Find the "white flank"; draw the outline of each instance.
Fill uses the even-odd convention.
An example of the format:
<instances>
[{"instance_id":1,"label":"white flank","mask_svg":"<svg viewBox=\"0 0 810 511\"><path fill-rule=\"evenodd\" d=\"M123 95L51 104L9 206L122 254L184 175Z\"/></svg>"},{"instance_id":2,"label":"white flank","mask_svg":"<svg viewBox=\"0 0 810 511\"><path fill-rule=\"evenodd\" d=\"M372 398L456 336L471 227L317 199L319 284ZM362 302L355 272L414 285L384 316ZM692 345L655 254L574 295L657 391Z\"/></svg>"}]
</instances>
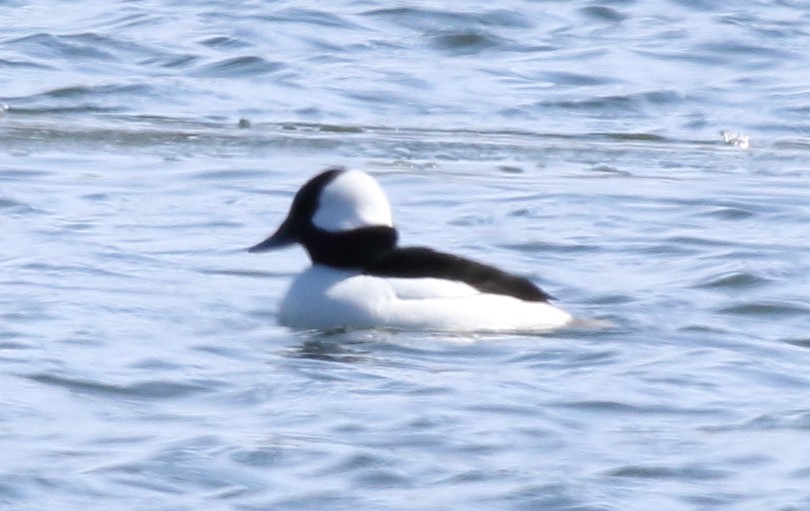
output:
<instances>
[{"instance_id":1,"label":"white flank","mask_svg":"<svg viewBox=\"0 0 810 511\"><path fill-rule=\"evenodd\" d=\"M386 279L315 265L297 277L280 305L279 322L284 326L306 329L364 328L379 328L467 332L546 331L569 324L572 319L571 315L548 303L523 301L513 297L479 292L465 284L437 279Z\"/></svg>"}]
</instances>

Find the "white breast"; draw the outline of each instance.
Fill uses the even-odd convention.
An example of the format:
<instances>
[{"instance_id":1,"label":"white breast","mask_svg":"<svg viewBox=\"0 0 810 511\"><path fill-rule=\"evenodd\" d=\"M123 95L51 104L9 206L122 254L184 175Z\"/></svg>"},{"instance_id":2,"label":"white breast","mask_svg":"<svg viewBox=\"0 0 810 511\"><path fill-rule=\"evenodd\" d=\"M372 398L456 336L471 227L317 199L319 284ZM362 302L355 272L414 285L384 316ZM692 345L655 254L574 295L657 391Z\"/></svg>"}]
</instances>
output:
<instances>
[{"instance_id":1,"label":"white breast","mask_svg":"<svg viewBox=\"0 0 810 511\"><path fill-rule=\"evenodd\" d=\"M297 277L282 302L279 312L279 324L295 328L311 329L360 328L379 328L467 332L476 331L532 331L553 329L570 323L572 316L548 303L523 301L509 296L481 293L466 284L438 279L393 279L370 276L316 265Z\"/></svg>"}]
</instances>

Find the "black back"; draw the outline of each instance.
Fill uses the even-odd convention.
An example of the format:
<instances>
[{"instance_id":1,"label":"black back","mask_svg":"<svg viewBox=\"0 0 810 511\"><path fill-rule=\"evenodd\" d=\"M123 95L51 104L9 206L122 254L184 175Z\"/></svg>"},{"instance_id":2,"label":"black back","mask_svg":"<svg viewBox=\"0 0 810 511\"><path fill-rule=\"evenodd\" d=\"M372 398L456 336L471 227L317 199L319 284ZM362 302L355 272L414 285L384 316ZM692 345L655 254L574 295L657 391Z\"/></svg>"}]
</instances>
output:
<instances>
[{"instance_id":1,"label":"black back","mask_svg":"<svg viewBox=\"0 0 810 511\"><path fill-rule=\"evenodd\" d=\"M552 297L528 279L505 272L497 268L465 258L423 247L405 247L393 249L382 257L364 266L364 274L405 278L422 278L429 277L461 281L483 292L512 296L527 301L547 302Z\"/></svg>"}]
</instances>

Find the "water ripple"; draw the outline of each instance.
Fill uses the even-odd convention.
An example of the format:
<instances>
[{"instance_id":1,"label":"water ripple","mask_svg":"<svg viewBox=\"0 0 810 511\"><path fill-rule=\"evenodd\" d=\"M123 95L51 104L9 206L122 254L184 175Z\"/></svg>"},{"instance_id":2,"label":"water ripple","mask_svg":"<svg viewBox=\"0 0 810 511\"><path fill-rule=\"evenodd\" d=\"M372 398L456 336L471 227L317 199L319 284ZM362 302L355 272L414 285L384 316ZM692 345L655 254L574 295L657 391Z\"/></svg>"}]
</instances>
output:
<instances>
[{"instance_id":1,"label":"water ripple","mask_svg":"<svg viewBox=\"0 0 810 511\"><path fill-rule=\"evenodd\" d=\"M747 421L738 424L717 426L708 426L703 429L713 432L763 431L782 430L790 430L805 431L810 430L810 410L798 409L800 410L789 410L778 413L770 413L761 415Z\"/></svg>"},{"instance_id":2,"label":"water ripple","mask_svg":"<svg viewBox=\"0 0 810 511\"><path fill-rule=\"evenodd\" d=\"M284 68L284 64L277 62L270 62L260 57L259 56L242 56L229 58L209 64L193 72L201 76L218 77L245 77L262 75L274 72Z\"/></svg>"},{"instance_id":3,"label":"water ripple","mask_svg":"<svg viewBox=\"0 0 810 511\"><path fill-rule=\"evenodd\" d=\"M726 479L732 476L732 472L696 466L680 467L650 466L632 465L615 469L609 472L610 477L641 479L659 479L690 480L721 480Z\"/></svg>"},{"instance_id":4,"label":"water ripple","mask_svg":"<svg viewBox=\"0 0 810 511\"><path fill-rule=\"evenodd\" d=\"M719 312L725 314L744 316L754 318L765 318L802 316L806 316L810 311L810 305L804 303L784 301L755 301L737 304L722 308Z\"/></svg>"},{"instance_id":5,"label":"water ripple","mask_svg":"<svg viewBox=\"0 0 810 511\"><path fill-rule=\"evenodd\" d=\"M495 36L484 31L476 30L465 30L461 31L456 31L442 32L431 36L432 44L438 49L452 54L461 55L469 55L479 53L486 50L504 46L505 41Z\"/></svg>"},{"instance_id":6,"label":"water ripple","mask_svg":"<svg viewBox=\"0 0 810 511\"><path fill-rule=\"evenodd\" d=\"M711 277L697 285L698 288L711 289L746 290L760 287L768 284L773 281L753 273L740 271L733 271L731 272L725 272L719 275Z\"/></svg>"},{"instance_id":7,"label":"water ripple","mask_svg":"<svg viewBox=\"0 0 810 511\"><path fill-rule=\"evenodd\" d=\"M142 399L175 399L201 393L209 392L213 390L211 381L187 382L153 381L140 382L131 384L114 384L105 382L47 374L33 374L28 376L29 379L36 382L59 387L75 392L105 395L111 398L122 397Z\"/></svg>"}]
</instances>

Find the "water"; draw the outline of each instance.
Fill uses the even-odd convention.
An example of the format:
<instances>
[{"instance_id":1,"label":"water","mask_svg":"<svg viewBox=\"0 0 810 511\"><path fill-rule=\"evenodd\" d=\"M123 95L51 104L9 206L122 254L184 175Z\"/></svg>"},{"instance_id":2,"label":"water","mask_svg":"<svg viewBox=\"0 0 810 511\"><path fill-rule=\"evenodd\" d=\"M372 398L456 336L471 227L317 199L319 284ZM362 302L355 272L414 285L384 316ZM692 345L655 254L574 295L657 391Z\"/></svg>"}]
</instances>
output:
<instances>
[{"instance_id":1,"label":"water","mask_svg":"<svg viewBox=\"0 0 810 511\"><path fill-rule=\"evenodd\" d=\"M0 501L6 510L361 509L797 510L810 508L810 386L809 180L808 12L801 3L667 1L466 3L463 7L418 2L264 3L152 1L106 3L0 1L0 209L3 242L0 302ZM298 185L330 163L361 167L377 176L392 198L403 241L452 250L530 275L576 315L611 322L612 328L575 328L543 336L360 332L329 335L291 332L275 324L276 305L291 277L307 263L301 250L251 256L243 250L275 229Z\"/></svg>"}]
</instances>

